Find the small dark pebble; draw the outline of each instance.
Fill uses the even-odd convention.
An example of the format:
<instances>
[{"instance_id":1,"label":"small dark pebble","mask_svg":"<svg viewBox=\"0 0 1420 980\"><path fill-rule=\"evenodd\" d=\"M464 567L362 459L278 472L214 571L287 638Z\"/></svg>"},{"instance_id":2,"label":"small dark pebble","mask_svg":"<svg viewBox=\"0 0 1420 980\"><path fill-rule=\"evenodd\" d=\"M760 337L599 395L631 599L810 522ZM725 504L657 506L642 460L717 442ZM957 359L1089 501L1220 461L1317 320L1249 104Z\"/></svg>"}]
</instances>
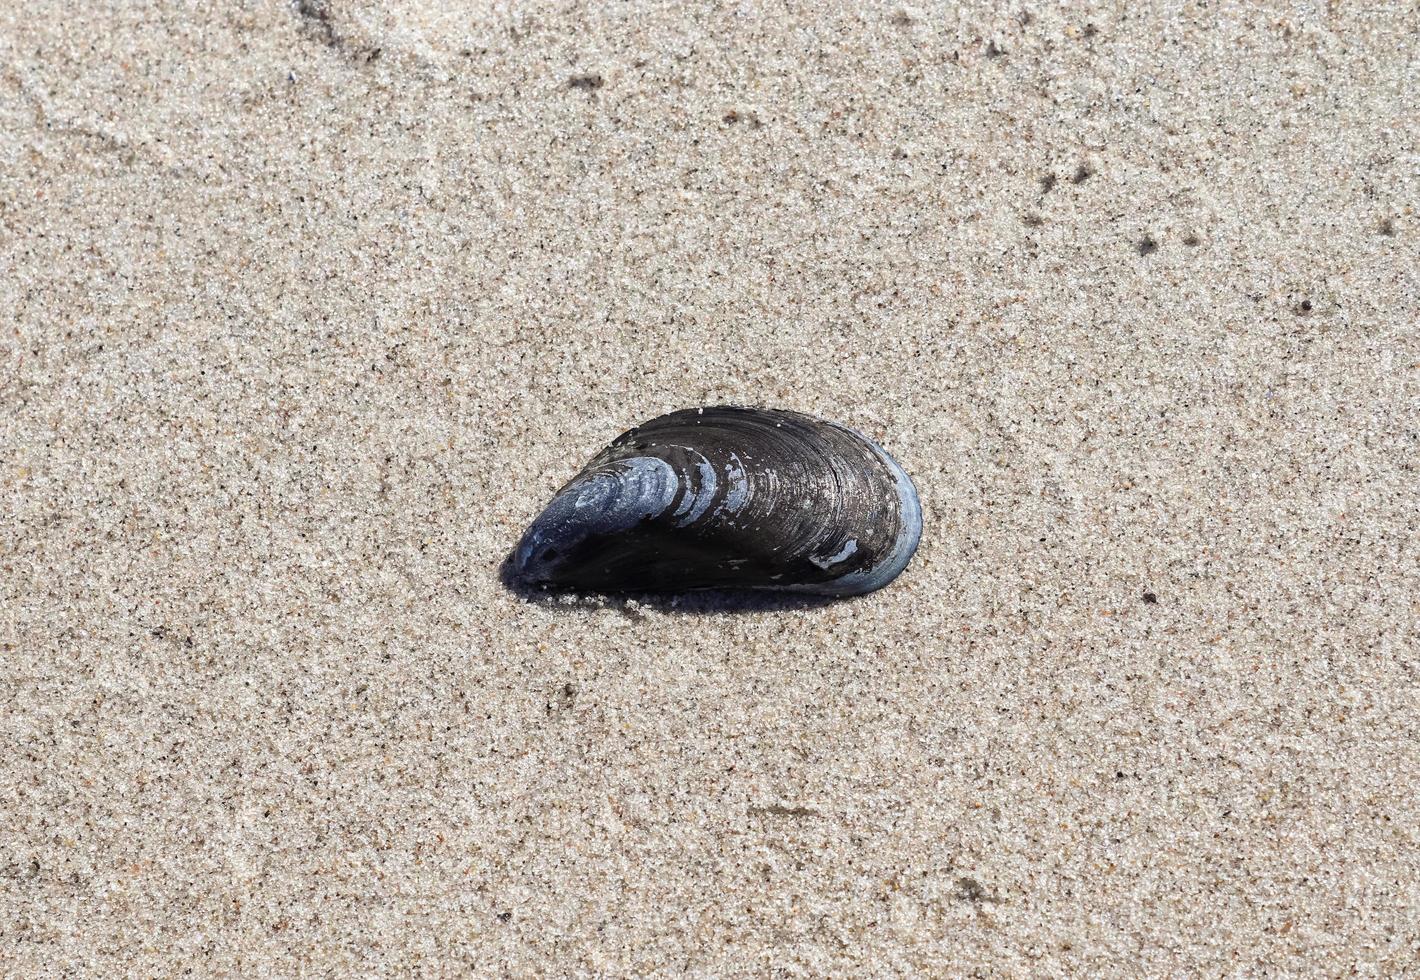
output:
<instances>
[{"instance_id":1,"label":"small dark pebble","mask_svg":"<svg viewBox=\"0 0 1420 980\"><path fill-rule=\"evenodd\" d=\"M505 923L510 921L512 917L511 911L506 911L497 913L497 917L500 921Z\"/></svg>"},{"instance_id":2,"label":"small dark pebble","mask_svg":"<svg viewBox=\"0 0 1420 980\"><path fill-rule=\"evenodd\" d=\"M1137 250L1140 256L1147 256L1158 250L1158 243L1150 236L1146 236L1137 244Z\"/></svg>"},{"instance_id":3,"label":"small dark pebble","mask_svg":"<svg viewBox=\"0 0 1420 980\"><path fill-rule=\"evenodd\" d=\"M594 91L600 88L604 85L604 78L599 74L586 74L571 77L567 83L570 88L586 91Z\"/></svg>"},{"instance_id":4,"label":"small dark pebble","mask_svg":"<svg viewBox=\"0 0 1420 980\"><path fill-rule=\"evenodd\" d=\"M1144 603L1149 604L1157 604L1158 598L1156 594L1152 592L1144 592L1142 598Z\"/></svg>"}]
</instances>

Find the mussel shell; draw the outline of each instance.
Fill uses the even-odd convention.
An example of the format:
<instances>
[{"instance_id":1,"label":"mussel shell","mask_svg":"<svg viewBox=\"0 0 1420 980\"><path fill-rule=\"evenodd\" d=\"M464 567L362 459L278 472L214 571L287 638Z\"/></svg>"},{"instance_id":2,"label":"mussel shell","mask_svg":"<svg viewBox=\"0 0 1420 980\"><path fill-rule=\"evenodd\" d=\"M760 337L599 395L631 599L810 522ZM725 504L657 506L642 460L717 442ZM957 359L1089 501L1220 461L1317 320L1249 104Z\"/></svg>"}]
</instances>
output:
<instances>
[{"instance_id":1,"label":"mussel shell","mask_svg":"<svg viewBox=\"0 0 1420 980\"><path fill-rule=\"evenodd\" d=\"M591 591L676 591L707 588L767 588L836 595L857 595L882 587L898 575L911 559L921 534L921 508L914 484L898 463L876 443L848 427L792 411L720 406L678 411L649 421L621 435L563 487L526 533L512 556L513 576L528 584Z\"/></svg>"}]
</instances>

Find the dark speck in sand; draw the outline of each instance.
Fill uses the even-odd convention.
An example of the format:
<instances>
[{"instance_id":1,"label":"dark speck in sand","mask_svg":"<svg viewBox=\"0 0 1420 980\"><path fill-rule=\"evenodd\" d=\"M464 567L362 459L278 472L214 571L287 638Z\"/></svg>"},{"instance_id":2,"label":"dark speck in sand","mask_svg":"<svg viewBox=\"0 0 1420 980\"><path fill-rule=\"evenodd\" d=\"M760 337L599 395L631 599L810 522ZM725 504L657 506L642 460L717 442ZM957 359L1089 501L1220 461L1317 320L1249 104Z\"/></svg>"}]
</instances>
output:
<instances>
[{"instance_id":1,"label":"dark speck in sand","mask_svg":"<svg viewBox=\"0 0 1420 980\"><path fill-rule=\"evenodd\" d=\"M805 818L821 816L818 812L807 807L797 806L786 806L779 803L765 806L759 806L751 805L747 811L752 815L762 815Z\"/></svg>"},{"instance_id":2,"label":"dark speck in sand","mask_svg":"<svg viewBox=\"0 0 1420 980\"><path fill-rule=\"evenodd\" d=\"M999 897L987 893L981 884L971 877L961 877L957 879L957 891L954 898L976 904L987 902L996 903L1002 901Z\"/></svg>"}]
</instances>

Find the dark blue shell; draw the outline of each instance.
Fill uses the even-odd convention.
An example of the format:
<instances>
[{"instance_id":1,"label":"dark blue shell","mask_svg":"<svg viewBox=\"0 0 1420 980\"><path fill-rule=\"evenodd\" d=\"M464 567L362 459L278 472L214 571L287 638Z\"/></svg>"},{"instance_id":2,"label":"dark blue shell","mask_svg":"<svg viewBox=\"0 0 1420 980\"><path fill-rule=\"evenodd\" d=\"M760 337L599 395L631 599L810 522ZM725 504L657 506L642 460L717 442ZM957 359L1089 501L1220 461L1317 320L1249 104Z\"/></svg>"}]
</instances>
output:
<instances>
[{"instance_id":1,"label":"dark blue shell","mask_svg":"<svg viewBox=\"0 0 1420 980\"><path fill-rule=\"evenodd\" d=\"M684 590L706 588L768 588L834 595L858 595L885 586L908 565L921 535L921 509L915 486L899 464L872 440L847 427L796 412L721 406L677 411L642 424L619 437L563 488L523 536L512 558L513 576L528 584L599 592Z\"/></svg>"}]
</instances>

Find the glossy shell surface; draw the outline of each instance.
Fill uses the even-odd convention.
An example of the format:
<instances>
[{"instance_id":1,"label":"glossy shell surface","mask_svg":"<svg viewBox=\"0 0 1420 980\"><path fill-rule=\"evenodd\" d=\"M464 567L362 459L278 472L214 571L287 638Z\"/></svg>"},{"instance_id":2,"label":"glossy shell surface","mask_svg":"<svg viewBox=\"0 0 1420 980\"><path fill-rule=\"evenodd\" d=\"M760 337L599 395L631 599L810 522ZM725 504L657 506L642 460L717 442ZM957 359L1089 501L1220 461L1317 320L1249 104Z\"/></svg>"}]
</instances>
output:
<instances>
[{"instance_id":1,"label":"glossy shell surface","mask_svg":"<svg viewBox=\"0 0 1420 980\"><path fill-rule=\"evenodd\" d=\"M511 560L514 577L527 584L597 592L670 591L709 588L767 588L833 595L854 595L873 591L894 579L910 561L921 534L921 510L915 486L899 464L879 445L851 428L792 411L721 406L681 410L649 421L621 435L560 490L522 538Z\"/></svg>"}]
</instances>

